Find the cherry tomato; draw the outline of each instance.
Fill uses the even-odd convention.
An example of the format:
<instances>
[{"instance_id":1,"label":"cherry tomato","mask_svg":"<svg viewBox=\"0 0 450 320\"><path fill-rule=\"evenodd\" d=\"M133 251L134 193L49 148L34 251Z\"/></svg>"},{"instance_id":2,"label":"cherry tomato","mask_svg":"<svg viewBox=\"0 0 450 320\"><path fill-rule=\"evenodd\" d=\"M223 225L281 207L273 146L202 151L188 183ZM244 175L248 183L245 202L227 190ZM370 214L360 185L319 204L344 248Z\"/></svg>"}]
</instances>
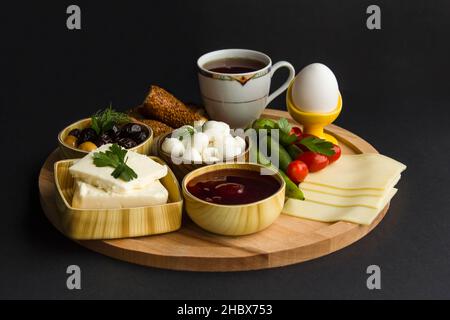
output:
<instances>
[{"instance_id":1,"label":"cherry tomato","mask_svg":"<svg viewBox=\"0 0 450 320\"><path fill-rule=\"evenodd\" d=\"M308 174L309 173L307 165L303 162L298 160L294 160L288 165L287 172L288 177L295 183L297 184L303 181Z\"/></svg>"},{"instance_id":2,"label":"cherry tomato","mask_svg":"<svg viewBox=\"0 0 450 320\"><path fill-rule=\"evenodd\" d=\"M341 148L337 145L333 145L333 148L332 148L335 152L335 154L331 156L328 156L328 159L330 164L334 162L340 158L341 154Z\"/></svg>"},{"instance_id":3,"label":"cherry tomato","mask_svg":"<svg viewBox=\"0 0 450 320\"><path fill-rule=\"evenodd\" d=\"M290 130L290 135L292 135L293 134L297 136L297 141L300 141L302 139L303 135L303 134L302 130L298 127L292 127L291 132Z\"/></svg>"},{"instance_id":4,"label":"cherry tomato","mask_svg":"<svg viewBox=\"0 0 450 320\"><path fill-rule=\"evenodd\" d=\"M298 156L296 160L298 160L302 161L307 165L309 172L316 172L326 167L329 163L328 157L324 155L310 151L306 151Z\"/></svg>"}]
</instances>

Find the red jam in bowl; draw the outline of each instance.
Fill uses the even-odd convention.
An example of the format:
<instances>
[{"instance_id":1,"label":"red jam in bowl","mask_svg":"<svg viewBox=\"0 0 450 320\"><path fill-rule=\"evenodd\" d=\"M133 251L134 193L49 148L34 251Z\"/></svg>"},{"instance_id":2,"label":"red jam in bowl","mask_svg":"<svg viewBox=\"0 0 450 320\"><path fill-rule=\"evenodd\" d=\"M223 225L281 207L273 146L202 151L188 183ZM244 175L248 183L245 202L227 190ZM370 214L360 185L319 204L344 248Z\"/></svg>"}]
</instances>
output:
<instances>
[{"instance_id":1,"label":"red jam in bowl","mask_svg":"<svg viewBox=\"0 0 450 320\"><path fill-rule=\"evenodd\" d=\"M209 202L217 204L232 205L246 204L262 200L269 197L277 192L281 186L277 179L270 175L261 175L259 171L255 171L240 169L223 169L203 174L191 180L187 185L187 189L191 194L200 199Z\"/></svg>"}]
</instances>

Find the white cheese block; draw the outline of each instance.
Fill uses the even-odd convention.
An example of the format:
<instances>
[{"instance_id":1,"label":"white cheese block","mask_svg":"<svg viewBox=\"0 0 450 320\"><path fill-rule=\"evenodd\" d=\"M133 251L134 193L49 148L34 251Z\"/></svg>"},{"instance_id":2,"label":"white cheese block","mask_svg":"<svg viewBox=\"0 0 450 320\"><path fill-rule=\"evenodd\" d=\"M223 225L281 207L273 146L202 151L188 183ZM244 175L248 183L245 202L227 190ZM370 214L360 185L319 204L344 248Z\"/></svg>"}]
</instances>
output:
<instances>
[{"instance_id":1,"label":"white cheese block","mask_svg":"<svg viewBox=\"0 0 450 320\"><path fill-rule=\"evenodd\" d=\"M323 170L310 174L306 177L305 182L318 185L336 188L347 189L366 189L387 190L393 183L402 171L406 169L405 165L391 158L378 154L361 154L357 155L342 155L340 159Z\"/></svg>"},{"instance_id":2,"label":"white cheese block","mask_svg":"<svg viewBox=\"0 0 450 320\"><path fill-rule=\"evenodd\" d=\"M168 197L168 192L162 184L158 180L154 182L142 189L133 191L128 193L121 193L109 192L78 180L75 180L75 189L72 201L72 205L74 208L87 209L109 209L132 208L148 206L159 205L167 203Z\"/></svg>"},{"instance_id":3,"label":"white cheese block","mask_svg":"<svg viewBox=\"0 0 450 320\"><path fill-rule=\"evenodd\" d=\"M380 196L368 196L364 195L358 196L342 196L326 194L319 192L307 190L303 190L304 195L307 200L312 202L341 207L361 206L370 208L379 209L386 203L386 198L390 196L390 192L386 192L386 193ZM396 192L398 190L394 188Z\"/></svg>"},{"instance_id":4,"label":"white cheese block","mask_svg":"<svg viewBox=\"0 0 450 320\"><path fill-rule=\"evenodd\" d=\"M381 205L379 209L358 206L346 207L340 207L332 205L321 204L307 200L303 201L290 198L285 203L282 213L296 217L325 222L346 221L359 224L370 225L378 215L381 208L387 204L395 194L397 190L395 189L391 189Z\"/></svg>"},{"instance_id":5,"label":"white cheese block","mask_svg":"<svg viewBox=\"0 0 450 320\"><path fill-rule=\"evenodd\" d=\"M385 190L373 189L346 189L324 186L306 182L302 182L299 187L303 192L308 191L312 191L338 196L345 197L372 196L376 196L380 197L385 194ZM388 185L386 189L389 190L397 184L401 177L401 175L399 175L393 179L391 183Z\"/></svg>"},{"instance_id":6,"label":"white cheese block","mask_svg":"<svg viewBox=\"0 0 450 320\"><path fill-rule=\"evenodd\" d=\"M119 193L126 193L135 190L142 189L159 179L163 177L167 174L167 167L156 162L146 156L130 151L127 152L127 165L135 171L138 177L137 178L127 182L119 178L114 178L111 174L115 169L111 167L97 167L93 162L93 154L97 152L103 152L109 149L112 144L106 144L93 151L78 161L68 169L73 177L89 184L103 189L107 191Z\"/></svg>"}]
</instances>

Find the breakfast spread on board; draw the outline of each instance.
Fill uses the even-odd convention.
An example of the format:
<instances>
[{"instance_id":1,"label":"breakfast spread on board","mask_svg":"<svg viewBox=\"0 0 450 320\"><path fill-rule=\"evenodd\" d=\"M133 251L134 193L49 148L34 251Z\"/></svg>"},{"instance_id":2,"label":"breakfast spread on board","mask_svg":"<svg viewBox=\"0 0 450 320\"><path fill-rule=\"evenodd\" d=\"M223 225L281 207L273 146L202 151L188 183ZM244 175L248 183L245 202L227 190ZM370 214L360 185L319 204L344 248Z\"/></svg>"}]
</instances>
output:
<instances>
[{"instance_id":1,"label":"breakfast spread on board","mask_svg":"<svg viewBox=\"0 0 450 320\"><path fill-rule=\"evenodd\" d=\"M56 184L63 174L73 179L64 195L73 210L116 210L115 214L132 209L162 207L174 201L162 180L174 171L184 198L185 211L192 220L204 230L219 234L239 236L261 231L273 223L281 213L294 217L325 222L345 221L369 226L397 193L396 186L406 165L378 153L345 154L338 138L324 131L325 127L333 122L342 111L342 98L335 75L327 66L317 63L308 65L295 76L292 65L286 62L273 63L266 55L254 50L222 50L204 55L198 60L200 88L205 109L183 102L161 87L152 85L142 104L123 113L109 107L67 127L59 135L61 157L69 158L67 149L83 153L74 153L67 170L62 173L55 172ZM269 102L287 88L286 107L293 120L260 116ZM290 70L288 80L277 90L269 96L271 74L281 66ZM100 227L108 228L108 219L121 219L108 214ZM142 224L159 224L155 215L152 219L142 220ZM150 153L161 158L151 158Z\"/></svg>"}]
</instances>

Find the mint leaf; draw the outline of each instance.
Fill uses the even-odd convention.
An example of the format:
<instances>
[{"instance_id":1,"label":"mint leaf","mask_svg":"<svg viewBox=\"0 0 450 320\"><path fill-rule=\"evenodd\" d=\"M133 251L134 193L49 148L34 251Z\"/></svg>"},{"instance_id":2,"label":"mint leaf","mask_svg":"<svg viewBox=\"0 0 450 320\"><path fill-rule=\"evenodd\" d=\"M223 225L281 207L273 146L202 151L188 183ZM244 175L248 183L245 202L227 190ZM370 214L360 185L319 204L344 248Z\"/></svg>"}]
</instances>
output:
<instances>
[{"instance_id":1,"label":"mint leaf","mask_svg":"<svg viewBox=\"0 0 450 320\"><path fill-rule=\"evenodd\" d=\"M286 118L282 118L278 120L277 124L279 129L284 133L288 135L290 135L290 134L292 127L291 125Z\"/></svg>"},{"instance_id":2,"label":"mint leaf","mask_svg":"<svg viewBox=\"0 0 450 320\"><path fill-rule=\"evenodd\" d=\"M300 142L300 143L311 151L314 152L328 156L331 156L335 154L335 151L331 148L333 148L333 143L330 142L319 138L310 136L310 137L303 138Z\"/></svg>"}]
</instances>

